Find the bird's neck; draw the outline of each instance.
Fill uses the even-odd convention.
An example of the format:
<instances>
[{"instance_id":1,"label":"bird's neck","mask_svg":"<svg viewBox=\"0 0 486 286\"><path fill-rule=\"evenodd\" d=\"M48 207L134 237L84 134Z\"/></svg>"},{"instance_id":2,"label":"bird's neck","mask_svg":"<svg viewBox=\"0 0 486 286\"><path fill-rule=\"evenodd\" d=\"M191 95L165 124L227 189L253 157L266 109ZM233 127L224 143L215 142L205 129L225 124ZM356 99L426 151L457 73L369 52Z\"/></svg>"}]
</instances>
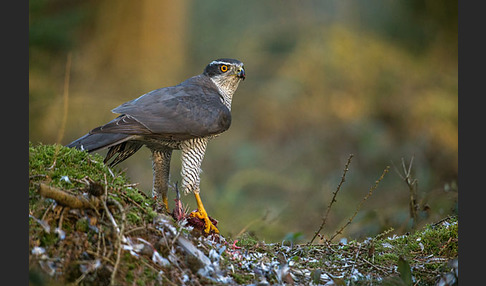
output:
<instances>
[{"instance_id":1,"label":"bird's neck","mask_svg":"<svg viewBox=\"0 0 486 286\"><path fill-rule=\"evenodd\" d=\"M220 89L220 94L222 95L223 103L231 112L231 106L233 94L228 92L229 93L227 93Z\"/></svg>"},{"instance_id":2,"label":"bird's neck","mask_svg":"<svg viewBox=\"0 0 486 286\"><path fill-rule=\"evenodd\" d=\"M223 104L230 110L231 110L232 97L238 86L240 80L230 81L219 82L215 79L211 79L215 84L223 100Z\"/></svg>"}]
</instances>

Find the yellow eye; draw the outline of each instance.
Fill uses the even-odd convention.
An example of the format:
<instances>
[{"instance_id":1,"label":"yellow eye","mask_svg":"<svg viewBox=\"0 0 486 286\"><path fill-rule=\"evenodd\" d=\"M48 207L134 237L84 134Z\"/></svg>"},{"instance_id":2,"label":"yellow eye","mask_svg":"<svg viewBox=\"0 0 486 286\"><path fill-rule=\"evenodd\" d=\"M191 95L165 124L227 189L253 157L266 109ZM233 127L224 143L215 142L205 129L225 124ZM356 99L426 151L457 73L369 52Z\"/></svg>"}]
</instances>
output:
<instances>
[{"instance_id":1,"label":"yellow eye","mask_svg":"<svg viewBox=\"0 0 486 286\"><path fill-rule=\"evenodd\" d=\"M220 68L221 71L223 72L227 72L228 68L228 66L226 65L222 65Z\"/></svg>"}]
</instances>

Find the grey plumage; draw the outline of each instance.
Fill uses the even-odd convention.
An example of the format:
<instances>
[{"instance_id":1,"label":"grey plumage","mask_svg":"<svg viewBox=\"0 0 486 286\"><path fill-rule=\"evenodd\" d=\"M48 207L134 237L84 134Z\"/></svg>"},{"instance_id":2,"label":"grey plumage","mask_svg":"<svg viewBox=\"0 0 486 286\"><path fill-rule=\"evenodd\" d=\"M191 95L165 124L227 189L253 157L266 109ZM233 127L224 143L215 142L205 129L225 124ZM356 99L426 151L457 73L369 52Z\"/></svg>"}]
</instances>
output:
<instances>
[{"instance_id":1,"label":"grey plumage","mask_svg":"<svg viewBox=\"0 0 486 286\"><path fill-rule=\"evenodd\" d=\"M123 161L135 153L143 146L148 147L152 152L154 176L153 195L167 199L167 188L172 150L177 149L182 150L182 187L185 192L199 192L200 174L200 168L208 141L215 136L227 130L231 123L231 105L232 97L240 81L246 77L242 62L232 59L218 59L207 65L202 74L190 78L178 85L154 90L115 108L111 111L120 115L106 124L93 129L87 134L67 145L74 148L83 149L90 152L102 149L109 148L104 162L113 166Z\"/></svg>"},{"instance_id":2,"label":"grey plumage","mask_svg":"<svg viewBox=\"0 0 486 286\"><path fill-rule=\"evenodd\" d=\"M229 109L223 104L222 97L219 93L216 85L211 81L209 77L203 74L191 78L176 86L158 89L150 92L138 98L123 104L111 111L122 115L108 123L92 130L91 133L119 133L155 136L162 139L181 140L218 134L228 129L231 123L231 115Z\"/></svg>"}]
</instances>

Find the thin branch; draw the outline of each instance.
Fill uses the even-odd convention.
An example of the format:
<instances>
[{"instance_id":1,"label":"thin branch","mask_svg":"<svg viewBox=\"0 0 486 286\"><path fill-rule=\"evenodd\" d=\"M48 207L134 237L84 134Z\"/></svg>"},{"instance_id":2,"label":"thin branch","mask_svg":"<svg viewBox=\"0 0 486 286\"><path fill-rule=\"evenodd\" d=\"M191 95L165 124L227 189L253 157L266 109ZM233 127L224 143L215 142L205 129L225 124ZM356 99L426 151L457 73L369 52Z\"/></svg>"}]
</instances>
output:
<instances>
[{"instance_id":1,"label":"thin branch","mask_svg":"<svg viewBox=\"0 0 486 286\"><path fill-rule=\"evenodd\" d=\"M414 159L413 155L407 168L404 158L401 159L403 174L399 171L398 171L397 167L393 164L395 171L400 177L407 185L409 190L409 207L410 217L412 220L412 228L414 228L417 222L418 216L417 211L418 209L417 198L418 180L412 178L412 167Z\"/></svg>"},{"instance_id":2,"label":"thin branch","mask_svg":"<svg viewBox=\"0 0 486 286\"><path fill-rule=\"evenodd\" d=\"M64 235L62 235L63 233L62 226L64 218L64 213L70 208L68 207L63 207L61 211L59 220L58 225L58 229L55 231L58 231L60 237Z\"/></svg>"},{"instance_id":3,"label":"thin branch","mask_svg":"<svg viewBox=\"0 0 486 286\"><path fill-rule=\"evenodd\" d=\"M139 260L146 266L156 273L158 273L158 275L164 277L162 278L166 278L165 279L164 283L165 282L169 283L171 285L178 285L171 281L164 275L162 271L158 270L148 262L143 259L143 258Z\"/></svg>"},{"instance_id":4,"label":"thin branch","mask_svg":"<svg viewBox=\"0 0 486 286\"><path fill-rule=\"evenodd\" d=\"M355 266L356 266L358 262L358 258L361 248L362 244L360 242L358 245L358 248L356 252L356 256L355 256L353 265L350 273L354 273Z\"/></svg>"},{"instance_id":5,"label":"thin branch","mask_svg":"<svg viewBox=\"0 0 486 286\"><path fill-rule=\"evenodd\" d=\"M85 251L89 254L99 258L105 261L106 262L110 263L111 265L115 265L115 262L114 262L107 257L104 256L96 252L92 251L88 249Z\"/></svg>"},{"instance_id":6,"label":"thin branch","mask_svg":"<svg viewBox=\"0 0 486 286\"><path fill-rule=\"evenodd\" d=\"M370 189L368 193L362 200L358 206L355 212L345 225L340 228L328 241L332 241L337 235L341 234L344 229L351 223L357 214L360 210L365 201L372 195L373 191L377 188L379 184L387 173L388 173L390 167L388 166L387 166L380 177Z\"/></svg>"},{"instance_id":7,"label":"thin branch","mask_svg":"<svg viewBox=\"0 0 486 286\"><path fill-rule=\"evenodd\" d=\"M322 220L322 222L319 228L315 233L313 237L309 243L306 245L311 245L315 239L319 234L322 230L326 222L331 208L334 202L336 202L336 198L337 194L340 190L342 185L345 181L345 179L348 169L349 171L349 166L354 155L350 154L347 160L347 162L344 168L340 183L338 185L336 190L333 194L333 196L328 206L325 214Z\"/></svg>"},{"instance_id":8,"label":"thin branch","mask_svg":"<svg viewBox=\"0 0 486 286\"><path fill-rule=\"evenodd\" d=\"M47 216L47 213L51 210L56 202L54 200L46 209L43 215L40 220L42 221L46 221L45 220Z\"/></svg>"},{"instance_id":9,"label":"thin branch","mask_svg":"<svg viewBox=\"0 0 486 286\"><path fill-rule=\"evenodd\" d=\"M118 208L122 216L122 220L119 232L117 235L117 239L116 244L117 254L115 263L113 271L111 277L111 285L116 285L116 280L115 282L116 274L120 261L122 249L121 247L121 243L123 240L125 225L125 219L126 219L124 210L120 203L114 199L110 198L109 197L109 202L115 204Z\"/></svg>"},{"instance_id":10,"label":"thin branch","mask_svg":"<svg viewBox=\"0 0 486 286\"><path fill-rule=\"evenodd\" d=\"M108 187L106 176L104 173L105 185L105 196L106 200L102 200L103 206L107 215L112 223L117 234L116 248L117 254L115 263L113 271L111 275L110 285L116 285L116 275L120 261L122 248L121 247L121 243L123 239L126 217L125 212L122 206L119 202L112 198L108 197ZM120 228L118 228L117 224L113 216L109 210L107 206L106 201L107 201L117 206L122 216L121 221L122 219Z\"/></svg>"}]
</instances>

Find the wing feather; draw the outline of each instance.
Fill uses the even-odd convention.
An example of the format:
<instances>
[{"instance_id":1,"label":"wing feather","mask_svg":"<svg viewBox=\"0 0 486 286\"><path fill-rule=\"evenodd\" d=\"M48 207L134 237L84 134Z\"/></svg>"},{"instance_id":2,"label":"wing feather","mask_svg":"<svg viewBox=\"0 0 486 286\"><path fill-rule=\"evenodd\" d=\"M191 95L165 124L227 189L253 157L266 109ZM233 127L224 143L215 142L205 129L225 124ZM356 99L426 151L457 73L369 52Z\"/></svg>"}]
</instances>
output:
<instances>
[{"instance_id":1,"label":"wing feather","mask_svg":"<svg viewBox=\"0 0 486 286\"><path fill-rule=\"evenodd\" d=\"M122 114L108 123L92 130L91 133L118 133L136 135L151 135L173 139L186 139L198 137L203 137L220 133L228 129L231 123L231 114L229 110L223 103L216 87L208 78L201 75L189 79L176 86L158 89L145 94L138 98L121 105L111 111Z\"/></svg>"}]
</instances>

